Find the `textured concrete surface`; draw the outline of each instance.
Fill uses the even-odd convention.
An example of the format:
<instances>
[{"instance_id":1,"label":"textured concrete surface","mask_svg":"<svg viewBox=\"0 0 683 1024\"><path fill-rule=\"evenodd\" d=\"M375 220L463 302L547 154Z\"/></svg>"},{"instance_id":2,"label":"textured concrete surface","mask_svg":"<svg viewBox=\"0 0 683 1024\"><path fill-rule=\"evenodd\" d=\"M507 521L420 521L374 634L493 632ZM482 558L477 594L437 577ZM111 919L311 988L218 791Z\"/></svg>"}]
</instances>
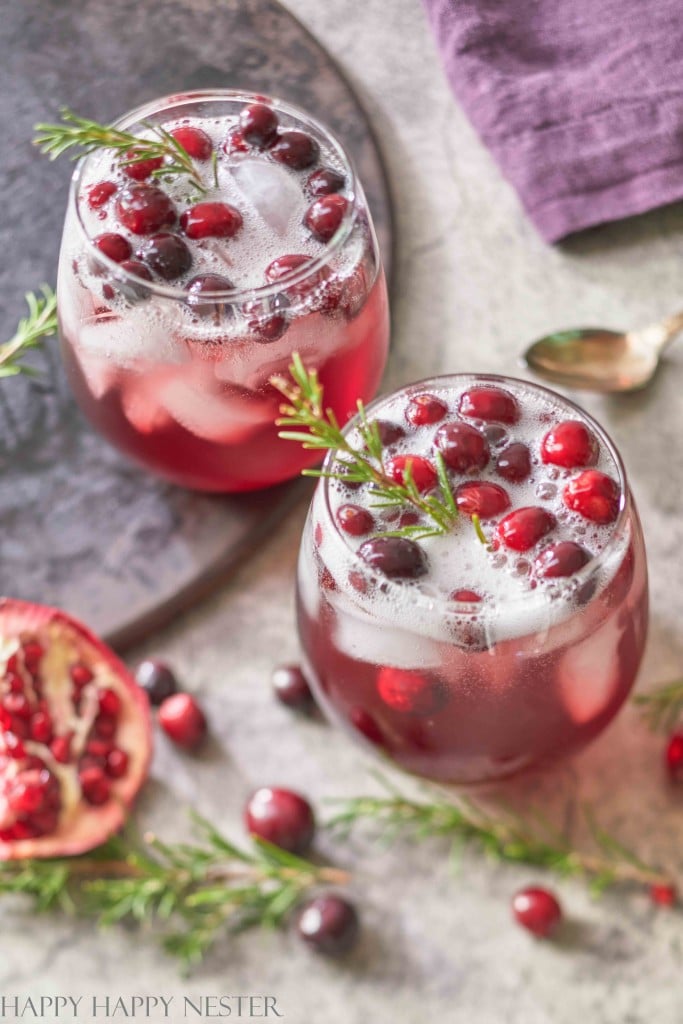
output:
<instances>
[{"instance_id":1,"label":"textured concrete surface","mask_svg":"<svg viewBox=\"0 0 683 1024\"><path fill-rule=\"evenodd\" d=\"M620 892L593 902L580 882L556 885L571 920L557 944L538 944L510 924L507 900L518 886L541 877L535 870L493 866L471 853L454 877L441 842L380 848L359 835L349 844L320 843L321 851L352 869L365 923L362 945L342 966L312 960L291 936L253 934L221 946L189 981L148 942L120 929L96 940L87 926L5 912L0 943L2 993L205 994L272 993L290 1024L571 1024L580 1019L601 1024L678 1024L683 1016L682 949L683 925L680 913L655 911L644 894ZM289 5L334 52L351 75L377 125L394 185L399 229L394 345L387 386L432 373L458 369L515 372L517 352L527 340L548 329L593 321L613 325L646 322L681 305L683 209L673 208L601 230L551 250L539 240L449 93L415 0L396 0L391 4L350 0L289 0ZM366 765L345 739L319 724L297 724L269 696L269 674L274 662L296 655L292 598L295 552L305 510L300 506L224 590L148 646L171 659L210 712L216 743L201 760L179 759L160 740L154 782L140 808L140 821L174 837L186 829L183 805L191 803L239 838L242 799L255 784L276 782L305 790L317 801L372 788ZM649 649L639 685L643 688L682 672L683 644L680 633L682 521L680 517L683 345L678 345L654 387L645 395L619 400L590 399L584 404L610 428L623 452L644 520L652 572L653 619ZM661 741L650 736L628 709L601 741L569 766L516 790L517 799L531 795L553 815L571 816L585 799L595 803L603 823L651 857L680 870L682 798L666 789L660 770Z\"/></svg>"}]
</instances>

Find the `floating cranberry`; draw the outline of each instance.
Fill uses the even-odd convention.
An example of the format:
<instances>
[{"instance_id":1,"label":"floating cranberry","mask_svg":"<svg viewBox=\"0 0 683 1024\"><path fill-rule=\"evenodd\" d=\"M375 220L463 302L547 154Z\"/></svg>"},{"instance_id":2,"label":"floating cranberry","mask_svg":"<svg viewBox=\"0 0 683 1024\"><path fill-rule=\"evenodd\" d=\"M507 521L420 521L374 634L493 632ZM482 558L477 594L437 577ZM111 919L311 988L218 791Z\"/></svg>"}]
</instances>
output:
<instances>
[{"instance_id":1,"label":"floating cranberry","mask_svg":"<svg viewBox=\"0 0 683 1024\"><path fill-rule=\"evenodd\" d=\"M227 317L232 316L234 312L232 304L219 298L219 293L234 290L234 283L222 275L214 274L204 274L193 277L187 284L187 302L193 312L201 316Z\"/></svg>"},{"instance_id":2,"label":"floating cranberry","mask_svg":"<svg viewBox=\"0 0 683 1024\"><path fill-rule=\"evenodd\" d=\"M118 233L104 233L97 236L93 239L93 243L98 250L109 259L116 263L120 263L128 259L131 255L132 249L127 239Z\"/></svg>"},{"instance_id":3,"label":"floating cranberry","mask_svg":"<svg viewBox=\"0 0 683 1024\"><path fill-rule=\"evenodd\" d=\"M308 850L313 840L315 832L315 821L311 805L304 797L290 790L272 787L262 787L253 793L246 806L244 816L246 827L250 834L265 840L291 853L302 854Z\"/></svg>"},{"instance_id":4,"label":"floating cranberry","mask_svg":"<svg viewBox=\"0 0 683 1024\"><path fill-rule=\"evenodd\" d=\"M337 511L336 516L339 527L346 533L352 536L362 536L370 532L376 524L371 513L367 510L359 506L351 504L344 504Z\"/></svg>"},{"instance_id":5,"label":"floating cranberry","mask_svg":"<svg viewBox=\"0 0 683 1024\"><path fill-rule=\"evenodd\" d=\"M274 670L271 680L274 694L281 703L293 710L308 713L314 705L313 696L307 681L299 665L281 665Z\"/></svg>"},{"instance_id":6,"label":"floating cranberry","mask_svg":"<svg viewBox=\"0 0 683 1024\"><path fill-rule=\"evenodd\" d=\"M93 185L88 189L87 196L87 200L88 204L91 209L98 209L102 208L117 190L116 184L110 181L102 181Z\"/></svg>"},{"instance_id":7,"label":"floating cranberry","mask_svg":"<svg viewBox=\"0 0 683 1024\"><path fill-rule=\"evenodd\" d=\"M285 315L277 314L264 319L253 319L248 322L248 326L252 332L256 341L262 344L270 344L280 339L287 331L290 323Z\"/></svg>"},{"instance_id":8,"label":"floating cranberry","mask_svg":"<svg viewBox=\"0 0 683 1024\"><path fill-rule=\"evenodd\" d=\"M434 439L434 447L440 451L447 466L451 469L458 472L466 472L470 470L481 470L486 466L489 460L489 449L486 440L482 434L469 424L456 422L442 424L436 432Z\"/></svg>"},{"instance_id":9,"label":"floating cranberry","mask_svg":"<svg viewBox=\"0 0 683 1024\"><path fill-rule=\"evenodd\" d=\"M231 238L242 228L243 220L239 210L227 203L214 201L197 203L183 212L180 219L181 228L188 237L194 240L210 237Z\"/></svg>"},{"instance_id":10,"label":"floating cranberry","mask_svg":"<svg viewBox=\"0 0 683 1024\"><path fill-rule=\"evenodd\" d=\"M659 906L670 908L678 903L678 895L676 887L674 885L663 883L650 885L649 895L652 902Z\"/></svg>"},{"instance_id":11,"label":"floating cranberry","mask_svg":"<svg viewBox=\"0 0 683 1024\"><path fill-rule=\"evenodd\" d=\"M456 602L479 603L482 599L480 595L476 592L468 589L458 589L451 594L451 599Z\"/></svg>"},{"instance_id":12,"label":"floating cranberry","mask_svg":"<svg viewBox=\"0 0 683 1024\"><path fill-rule=\"evenodd\" d=\"M526 479L531 473L531 457L528 447L520 442L515 442L506 446L500 453L496 461L496 472L509 482L520 482Z\"/></svg>"},{"instance_id":13,"label":"floating cranberry","mask_svg":"<svg viewBox=\"0 0 683 1024\"><path fill-rule=\"evenodd\" d=\"M163 163L163 157L139 159L135 150L130 150L125 155L125 161L133 161L131 162L125 162L123 166L123 171L128 177L137 181L142 181L149 177L153 172L161 168Z\"/></svg>"},{"instance_id":14,"label":"floating cranberry","mask_svg":"<svg viewBox=\"0 0 683 1024\"><path fill-rule=\"evenodd\" d=\"M492 386L476 386L463 393L460 400L459 407L460 415L488 422L491 421L509 424L515 423L519 417L519 409L515 398L508 392L500 388Z\"/></svg>"},{"instance_id":15,"label":"floating cranberry","mask_svg":"<svg viewBox=\"0 0 683 1024\"><path fill-rule=\"evenodd\" d=\"M512 910L515 918L518 923L537 937L542 938L550 936L560 923L562 916L562 912L559 902L553 894L546 889L538 887L528 887L516 893L512 901Z\"/></svg>"},{"instance_id":16,"label":"floating cranberry","mask_svg":"<svg viewBox=\"0 0 683 1024\"><path fill-rule=\"evenodd\" d=\"M586 470L570 481L564 490L563 497L564 505L591 521L603 525L613 522L619 514L620 502L620 493L618 485L608 476L598 470Z\"/></svg>"},{"instance_id":17,"label":"floating cranberry","mask_svg":"<svg viewBox=\"0 0 683 1024\"><path fill-rule=\"evenodd\" d=\"M165 280L174 280L180 277L188 271L192 264L192 255L187 245L179 236L169 232L159 232L144 241L136 253L137 258L159 276Z\"/></svg>"},{"instance_id":18,"label":"floating cranberry","mask_svg":"<svg viewBox=\"0 0 683 1024\"><path fill-rule=\"evenodd\" d=\"M544 549L537 557L534 563L534 568L536 575L545 578L569 577L578 571L591 560L591 554L578 543L571 541L561 541Z\"/></svg>"},{"instance_id":19,"label":"floating cranberry","mask_svg":"<svg viewBox=\"0 0 683 1024\"><path fill-rule=\"evenodd\" d=\"M380 669L377 680L377 691L384 703L397 712L422 716L431 716L443 707L447 699L446 689L435 680L417 672L385 666Z\"/></svg>"},{"instance_id":20,"label":"floating cranberry","mask_svg":"<svg viewBox=\"0 0 683 1024\"><path fill-rule=\"evenodd\" d=\"M411 397L406 408L405 416L408 422L415 426L420 426L439 422L447 414L447 405L434 395L423 393Z\"/></svg>"},{"instance_id":21,"label":"floating cranberry","mask_svg":"<svg viewBox=\"0 0 683 1024\"><path fill-rule=\"evenodd\" d=\"M319 146L313 138L305 133L297 130L288 130L281 133L269 151L273 158L279 162L296 170L302 170L312 165L319 157Z\"/></svg>"},{"instance_id":22,"label":"floating cranberry","mask_svg":"<svg viewBox=\"0 0 683 1024\"><path fill-rule=\"evenodd\" d=\"M382 446L386 448L405 437L405 431L403 427L398 424L382 420L377 420L372 422L377 430Z\"/></svg>"},{"instance_id":23,"label":"floating cranberry","mask_svg":"<svg viewBox=\"0 0 683 1024\"><path fill-rule=\"evenodd\" d=\"M211 139L206 132L201 129L189 125L187 126L181 126L170 131L170 135L185 149L189 156L200 161L204 161L209 159L213 151L213 145Z\"/></svg>"},{"instance_id":24,"label":"floating cranberry","mask_svg":"<svg viewBox=\"0 0 683 1024\"><path fill-rule=\"evenodd\" d=\"M194 699L189 694L178 693L165 699L159 708L159 720L160 724L169 737L178 745L189 750L195 749L204 739L207 729L206 718Z\"/></svg>"},{"instance_id":25,"label":"floating cranberry","mask_svg":"<svg viewBox=\"0 0 683 1024\"><path fill-rule=\"evenodd\" d=\"M405 579L413 579L425 575L428 570L428 561L423 549L415 542L407 538L399 537L378 537L365 541L358 550L359 555L372 569L380 572L390 578Z\"/></svg>"},{"instance_id":26,"label":"floating cranberry","mask_svg":"<svg viewBox=\"0 0 683 1024\"><path fill-rule=\"evenodd\" d=\"M287 254L274 259L267 267L265 273L266 279L270 282L277 282L283 278L291 275L314 260L311 256L300 254Z\"/></svg>"},{"instance_id":27,"label":"floating cranberry","mask_svg":"<svg viewBox=\"0 0 683 1024\"><path fill-rule=\"evenodd\" d=\"M303 904L297 915L297 931L301 938L316 952L326 956L335 957L340 956L348 952L356 942L359 931L359 919L355 909L351 903L339 896L329 894L319 896Z\"/></svg>"},{"instance_id":28,"label":"floating cranberry","mask_svg":"<svg viewBox=\"0 0 683 1024\"><path fill-rule=\"evenodd\" d=\"M242 109L239 120L242 135L247 142L261 149L269 147L277 138L279 122L276 112L270 107L262 103L253 103Z\"/></svg>"},{"instance_id":29,"label":"floating cranberry","mask_svg":"<svg viewBox=\"0 0 683 1024\"><path fill-rule=\"evenodd\" d=\"M538 541L555 527L556 520L553 514L538 506L530 506L516 509L508 514L498 525L498 534L505 546L515 551L524 552L533 547Z\"/></svg>"},{"instance_id":30,"label":"floating cranberry","mask_svg":"<svg viewBox=\"0 0 683 1024\"><path fill-rule=\"evenodd\" d=\"M116 286L117 288L129 302L136 302L148 298L150 293L149 290L142 285L128 281L122 281L117 279ZM121 270L132 276L141 280L152 281L152 274L148 267L138 260L131 259L122 261L120 265Z\"/></svg>"},{"instance_id":31,"label":"floating cranberry","mask_svg":"<svg viewBox=\"0 0 683 1024\"><path fill-rule=\"evenodd\" d=\"M162 228L174 225L177 218L175 206L168 195L157 186L141 184L127 187L118 194L115 205L116 215L120 222L134 234L143 235L150 235Z\"/></svg>"},{"instance_id":32,"label":"floating cranberry","mask_svg":"<svg viewBox=\"0 0 683 1024\"><path fill-rule=\"evenodd\" d=\"M399 484L404 485L409 476L418 490L422 493L429 491L436 485L438 479L436 470L429 460L421 456L405 455L397 455L388 459L384 466L386 474L394 481Z\"/></svg>"},{"instance_id":33,"label":"floating cranberry","mask_svg":"<svg viewBox=\"0 0 683 1024\"><path fill-rule=\"evenodd\" d=\"M472 481L460 485L455 492L455 499L458 510L465 515L472 516L476 515L482 519L491 518L505 511L510 506L510 500L506 491L498 485L490 482Z\"/></svg>"},{"instance_id":34,"label":"floating cranberry","mask_svg":"<svg viewBox=\"0 0 683 1024\"><path fill-rule=\"evenodd\" d=\"M665 762L668 773L672 781L677 782L683 777L683 733L679 732L675 732L669 738L665 752Z\"/></svg>"},{"instance_id":35,"label":"floating cranberry","mask_svg":"<svg viewBox=\"0 0 683 1024\"><path fill-rule=\"evenodd\" d=\"M342 191L346 185L345 177L337 171L328 167L322 167L311 173L307 179L306 183L306 187L310 194L316 197L328 195Z\"/></svg>"},{"instance_id":36,"label":"floating cranberry","mask_svg":"<svg viewBox=\"0 0 683 1024\"><path fill-rule=\"evenodd\" d=\"M541 444L541 457L543 462L552 464L567 468L581 467L591 465L596 461L598 453L597 441L592 433L583 422L576 420L567 420L558 424L545 434Z\"/></svg>"},{"instance_id":37,"label":"floating cranberry","mask_svg":"<svg viewBox=\"0 0 683 1024\"><path fill-rule=\"evenodd\" d=\"M304 224L318 241L325 243L329 242L339 229L349 205L348 200L337 194L333 194L317 198L304 214Z\"/></svg>"},{"instance_id":38,"label":"floating cranberry","mask_svg":"<svg viewBox=\"0 0 683 1024\"><path fill-rule=\"evenodd\" d=\"M223 144L223 149L226 154L230 156L249 152L249 147L239 126L235 125L227 133L226 138Z\"/></svg>"}]
</instances>

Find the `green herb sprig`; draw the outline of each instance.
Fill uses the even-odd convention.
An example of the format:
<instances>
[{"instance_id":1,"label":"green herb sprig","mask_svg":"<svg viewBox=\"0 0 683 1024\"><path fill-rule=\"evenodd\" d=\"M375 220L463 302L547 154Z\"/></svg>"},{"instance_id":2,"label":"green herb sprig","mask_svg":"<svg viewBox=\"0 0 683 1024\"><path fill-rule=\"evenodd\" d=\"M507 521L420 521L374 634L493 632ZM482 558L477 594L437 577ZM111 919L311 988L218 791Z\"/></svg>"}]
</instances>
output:
<instances>
[{"instance_id":1,"label":"green herb sprig","mask_svg":"<svg viewBox=\"0 0 683 1024\"><path fill-rule=\"evenodd\" d=\"M57 330L57 308L55 292L48 286L43 284L40 293L27 293L25 297L28 307L28 315L20 320L15 333L11 339L0 346L0 378L15 376L22 373L30 376L36 371L22 361L27 352L38 347L44 338L54 335Z\"/></svg>"},{"instance_id":2,"label":"green herb sprig","mask_svg":"<svg viewBox=\"0 0 683 1024\"><path fill-rule=\"evenodd\" d=\"M642 694L636 694L633 699L635 704L639 706L649 727L654 731L669 731L675 727L683 714L683 679L662 685L650 692Z\"/></svg>"}]
</instances>

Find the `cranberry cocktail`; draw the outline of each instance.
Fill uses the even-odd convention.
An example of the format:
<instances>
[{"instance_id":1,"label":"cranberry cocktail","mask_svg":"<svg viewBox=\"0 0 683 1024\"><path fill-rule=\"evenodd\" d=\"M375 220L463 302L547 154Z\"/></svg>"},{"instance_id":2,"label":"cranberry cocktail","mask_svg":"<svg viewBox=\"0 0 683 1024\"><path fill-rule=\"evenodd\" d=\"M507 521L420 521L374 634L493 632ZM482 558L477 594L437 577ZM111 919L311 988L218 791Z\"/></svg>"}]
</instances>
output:
<instances>
[{"instance_id":1,"label":"cranberry cocktail","mask_svg":"<svg viewBox=\"0 0 683 1024\"><path fill-rule=\"evenodd\" d=\"M343 149L321 126L287 103L229 92L184 94L160 100L126 116L115 126L148 141L160 127L184 147L194 175L163 175L163 160L136 160L135 149L123 154L100 148L84 159L75 174L61 253L58 292L63 356L71 386L84 413L109 440L148 467L181 485L215 491L241 491L267 486L292 477L317 458L279 439L275 425L280 398L268 382L272 374L285 371L295 350L320 373L329 403L343 422L355 411L356 399L374 396L384 367L388 338L387 294L376 243L362 189Z\"/></svg>"},{"instance_id":2,"label":"cranberry cocktail","mask_svg":"<svg viewBox=\"0 0 683 1024\"><path fill-rule=\"evenodd\" d=\"M506 378L456 375L417 384L373 403L367 414L380 430L382 472L399 483L408 473L423 496L437 493L439 457L458 515L451 529L439 530L414 506L396 507L379 501L377 483L323 479L317 489L305 529L299 566L299 622L306 670L320 702L332 717L409 771L444 782L475 782L498 778L572 752L596 736L616 713L631 689L641 658L647 629L647 576L641 529L619 455L600 427L577 407L544 388ZM344 472L347 456L330 453L324 469ZM344 432L353 448L362 443L357 420Z\"/></svg>"}]
</instances>

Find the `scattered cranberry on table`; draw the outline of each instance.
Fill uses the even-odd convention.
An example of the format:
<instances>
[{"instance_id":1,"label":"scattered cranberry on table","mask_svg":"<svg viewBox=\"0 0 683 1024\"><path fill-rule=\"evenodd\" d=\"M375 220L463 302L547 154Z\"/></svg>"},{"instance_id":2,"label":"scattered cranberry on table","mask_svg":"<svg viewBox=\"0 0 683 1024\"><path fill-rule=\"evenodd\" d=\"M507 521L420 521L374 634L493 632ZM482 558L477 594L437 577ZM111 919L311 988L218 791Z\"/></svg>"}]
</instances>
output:
<instances>
[{"instance_id":1,"label":"scattered cranberry on table","mask_svg":"<svg viewBox=\"0 0 683 1024\"><path fill-rule=\"evenodd\" d=\"M679 732L674 732L669 738L665 752L665 761L667 770L671 780L677 782L683 779L683 733Z\"/></svg>"},{"instance_id":2,"label":"scattered cranberry on table","mask_svg":"<svg viewBox=\"0 0 683 1024\"><path fill-rule=\"evenodd\" d=\"M665 907L673 907L678 901L678 895L675 886L669 884L661 883L650 886L649 894L651 901L658 906Z\"/></svg>"},{"instance_id":3,"label":"scattered cranberry on table","mask_svg":"<svg viewBox=\"0 0 683 1024\"><path fill-rule=\"evenodd\" d=\"M169 737L179 746L189 750L195 750L203 740L207 731L207 722L204 714L197 704L193 697L185 693L178 693L165 699L159 709L159 723Z\"/></svg>"},{"instance_id":4,"label":"scattered cranberry on table","mask_svg":"<svg viewBox=\"0 0 683 1024\"><path fill-rule=\"evenodd\" d=\"M300 667L296 665L283 665L277 667L272 673L272 685L275 696L282 704L293 710L308 713L315 707L312 692Z\"/></svg>"},{"instance_id":5,"label":"scattered cranberry on table","mask_svg":"<svg viewBox=\"0 0 683 1024\"><path fill-rule=\"evenodd\" d=\"M158 707L169 697L178 692L178 685L176 677L172 669L163 661L156 659L147 659L140 662L135 671L135 678L140 687L146 692L151 704Z\"/></svg>"},{"instance_id":6,"label":"scattered cranberry on table","mask_svg":"<svg viewBox=\"0 0 683 1024\"><path fill-rule=\"evenodd\" d=\"M340 956L348 952L356 942L359 931L359 920L356 910L348 900L333 894L319 896L302 905L298 912L296 925L298 933L310 948L321 954L333 957Z\"/></svg>"},{"instance_id":7,"label":"scattered cranberry on table","mask_svg":"<svg viewBox=\"0 0 683 1024\"><path fill-rule=\"evenodd\" d=\"M261 787L252 794L247 803L244 813L245 826L250 834L267 841L291 853L302 854L308 850L313 840L315 832L315 818L310 804L304 797L290 790L274 787Z\"/></svg>"},{"instance_id":8,"label":"scattered cranberry on table","mask_svg":"<svg viewBox=\"0 0 683 1024\"><path fill-rule=\"evenodd\" d=\"M519 924L537 937L542 938L549 937L555 930L561 921L562 915L561 907L557 899L549 890L539 887L528 887L516 893L512 901L512 909L514 917Z\"/></svg>"}]
</instances>

